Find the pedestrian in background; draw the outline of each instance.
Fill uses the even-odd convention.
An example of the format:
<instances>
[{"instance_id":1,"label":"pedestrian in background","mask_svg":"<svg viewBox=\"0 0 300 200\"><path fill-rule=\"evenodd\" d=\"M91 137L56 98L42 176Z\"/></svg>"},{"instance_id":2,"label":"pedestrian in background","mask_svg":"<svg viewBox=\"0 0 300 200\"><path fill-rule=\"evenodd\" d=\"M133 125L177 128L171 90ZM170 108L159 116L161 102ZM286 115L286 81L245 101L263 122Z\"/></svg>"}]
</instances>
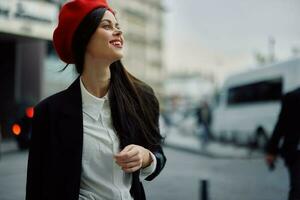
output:
<instances>
[{"instance_id":1,"label":"pedestrian in background","mask_svg":"<svg viewBox=\"0 0 300 200\"><path fill-rule=\"evenodd\" d=\"M35 107L35 114L32 127L32 135L28 163L26 195L26 200L74 200L78 199L83 200L142 200L146 199L141 179L150 181L156 177L164 167L166 160L161 145L162 137L159 130L159 104L151 87L130 74L119 60L123 57L123 35L114 13L105 0L73 0L66 3L60 11L58 25L54 32L53 41L56 50L61 60L69 64L74 64L79 75L69 88L45 99Z\"/></svg>"},{"instance_id":2,"label":"pedestrian in background","mask_svg":"<svg viewBox=\"0 0 300 200\"><path fill-rule=\"evenodd\" d=\"M289 173L290 183L289 200L300 200L300 146L299 142L300 138L300 125L299 121L300 109L300 88L288 93L284 96L282 100L281 111L279 115L278 120L271 138L270 139L266 148L266 154L265 159L270 168L274 168L276 159L279 154L283 157ZM281 139L283 142L281 146L280 146Z\"/></svg>"},{"instance_id":3,"label":"pedestrian in background","mask_svg":"<svg viewBox=\"0 0 300 200\"><path fill-rule=\"evenodd\" d=\"M199 104L201 105L196 109L196 114L198 126L197 135L199 135L201 143L201 147L205 149L205 147L209 140L212 138L210 129L211 123L211 118L212 120L211 114L211 110L207 101L203 101Z\"/></svg>"}]
</instances>

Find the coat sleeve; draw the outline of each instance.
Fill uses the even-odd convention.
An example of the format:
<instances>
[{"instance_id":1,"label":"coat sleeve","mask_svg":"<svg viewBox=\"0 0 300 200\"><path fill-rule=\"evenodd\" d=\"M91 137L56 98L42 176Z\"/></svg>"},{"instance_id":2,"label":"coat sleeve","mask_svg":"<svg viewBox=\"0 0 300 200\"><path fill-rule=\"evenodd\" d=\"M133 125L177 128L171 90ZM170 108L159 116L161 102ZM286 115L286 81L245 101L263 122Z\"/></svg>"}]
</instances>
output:
<instances>
[{"instance_id":1,"label":"coat sleeve","mask_svg":"<svg viewBox=\"0 0 300 200\"><path fill-rule=\"evenodd\" d=\"M149 150L152 152L156 159L156 167L153 173L146 177L145 180L150 181L157 177L163 169L166 163L166 157L164 154L161 144L157 145L156 145ZM155 123L156 130L160 135L159 124L159 102L155 96L153 91L153 97L154 105L156 105L152 108L154 109Z\"/></svg>"},{"instance_id":2,"label":"coat sleeve","mask_svg":"<svg viewBox=\"0 0 300 200\"><path fill-rule=\"evenodd\" d=\"M43 138L48 126L46 118L47 117L46 108L45 104L40 104L35 107L34 111L35 111L33 120L32 125L32 129L30 145L29 152L27 170L26 196L26 200L38 200L42 199L41 192L42 194L42 165L43 153L42 149L43 145L42 143L44 139Z\"/></svg>"},{"instance_id":3,"label":"coat sleeve","mask_svg":"<svg viewBox=\"0 0 300 200\"><path fill-rule=\"evenodd\" d=\"M155 155L157 163L154 172L147 177L146 176L145 180L150 181L154 179L154 178L158 176L164 167L166 162L166 158L163 151L161 146L157 147L154 151L151 152Z\"/></svg>"},{"instance_id":4,"label":"coat sleeve","mask_svg":"<svg viewBox=\"0 0 300 200\"><path fill-rule=\"evenodd\" d=\"M282 98L281 105L281 110L276 124L272 135L266 147L266 153L277 155L279 152L279 143L282 138L286 133L288 124L288 120L289 112L292 110L289 110L291 105L290 98L291 98L290 95L286 95Z\"/></svg>"}]
</instances>

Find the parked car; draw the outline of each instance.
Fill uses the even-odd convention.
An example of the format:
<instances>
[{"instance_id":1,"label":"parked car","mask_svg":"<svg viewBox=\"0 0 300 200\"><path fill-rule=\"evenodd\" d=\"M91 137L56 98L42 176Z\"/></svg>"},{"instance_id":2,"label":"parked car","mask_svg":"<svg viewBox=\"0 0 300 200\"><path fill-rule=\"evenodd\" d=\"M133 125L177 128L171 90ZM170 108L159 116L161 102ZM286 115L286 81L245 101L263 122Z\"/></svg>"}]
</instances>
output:
<instances>
[{"instance_id":1,"label":"parked car","mask_svg":"<svg viewBox=\"0 0 300 200\"><path fill-rule=\"evenodd\" d=\"M28 107L27 109L26 107L25 113L22 117L15 120L11 125L11 131L12 133L15 137L17 141L19 149L27 149L29 146L31 136L32 120L32 119L34 115L34 108L32 107Z\"/></svg>"}]
</instances>

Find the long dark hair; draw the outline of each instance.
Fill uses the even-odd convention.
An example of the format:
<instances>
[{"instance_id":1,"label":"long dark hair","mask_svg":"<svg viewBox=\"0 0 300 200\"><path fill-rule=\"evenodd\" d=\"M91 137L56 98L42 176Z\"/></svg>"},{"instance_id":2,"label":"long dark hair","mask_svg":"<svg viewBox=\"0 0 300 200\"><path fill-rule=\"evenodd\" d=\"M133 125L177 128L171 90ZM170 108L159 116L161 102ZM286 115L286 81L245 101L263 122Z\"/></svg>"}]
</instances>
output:
<instances>
[{"instance_id":1,"label":"long dark hair","mask_svg":"<svg viewBox=\"0 0 300 200\"><path fill-rule=\"evenodd\" d=\"M163 138L160 133L159 128L159 104L151 87L135 77L127 71L120 60L118 60L110 65L111 78L109 88L109 101L111 109L112 121L114 129L115 129L120 140L120 149L130 144L137 144L149 149L153 148L161 143ZM80 24L75 33L73 38L72 47L75 63L76 71L81 75L83 71L84 57L85 50L90 38L97 28L106 10L105 8L97 8L87 15Z\"/></svg>"}]
</instances>

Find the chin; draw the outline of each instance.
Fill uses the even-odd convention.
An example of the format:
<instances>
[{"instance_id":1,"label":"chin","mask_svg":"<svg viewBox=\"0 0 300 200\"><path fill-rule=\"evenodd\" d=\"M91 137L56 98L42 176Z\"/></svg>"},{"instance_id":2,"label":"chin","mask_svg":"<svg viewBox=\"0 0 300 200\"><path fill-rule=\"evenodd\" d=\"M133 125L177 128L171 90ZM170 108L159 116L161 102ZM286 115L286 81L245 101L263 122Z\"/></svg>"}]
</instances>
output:
<instances>
[{"instance_id":1,"label":"chin","mask_svg":"<svg viewBox=\"0 0 300 200\"><path fill-rule=\"evenodd\" d=\"M123 58L123 53L117 53L114 59L115 61L119 60Z\"/></svg>"}]
</instances>

